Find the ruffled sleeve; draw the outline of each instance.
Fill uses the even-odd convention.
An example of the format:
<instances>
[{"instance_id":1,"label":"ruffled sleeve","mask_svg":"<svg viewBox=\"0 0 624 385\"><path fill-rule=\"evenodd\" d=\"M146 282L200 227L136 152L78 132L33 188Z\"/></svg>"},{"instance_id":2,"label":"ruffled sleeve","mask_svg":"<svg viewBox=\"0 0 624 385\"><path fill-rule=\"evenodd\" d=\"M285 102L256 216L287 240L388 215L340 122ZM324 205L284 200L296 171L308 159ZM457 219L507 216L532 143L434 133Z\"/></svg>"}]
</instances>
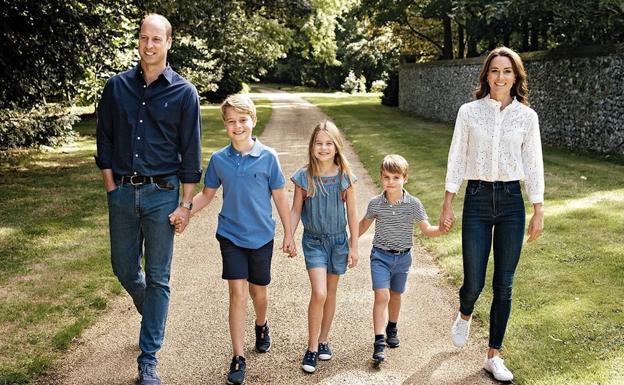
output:
<instances>
[{"instance_id":1,"label":"ruffled sleeve","mask_svg":"<svg viewBox=\"0 0 624 385\"><path fill-rule=\"evenodd\" d=\"M345 174L341 174L341 182L340 191L342 192L349 188L350 187L357 181L357 177L353 174L351 180L349 180L348 176Z\"/></svg>"},{"instance_id":2,"label":"ruffled sleeve","mask_svg":"<svg viewBox=\"0 0 624 385\"><path fill-rule=\"evenodd\" d=\"M291 180L296 186L304 190L305 191L307 191L308 187L308 182L307 178L306 169L305 168L301 168L298 170L292 175Z\"/></svg>"}]
</instances>

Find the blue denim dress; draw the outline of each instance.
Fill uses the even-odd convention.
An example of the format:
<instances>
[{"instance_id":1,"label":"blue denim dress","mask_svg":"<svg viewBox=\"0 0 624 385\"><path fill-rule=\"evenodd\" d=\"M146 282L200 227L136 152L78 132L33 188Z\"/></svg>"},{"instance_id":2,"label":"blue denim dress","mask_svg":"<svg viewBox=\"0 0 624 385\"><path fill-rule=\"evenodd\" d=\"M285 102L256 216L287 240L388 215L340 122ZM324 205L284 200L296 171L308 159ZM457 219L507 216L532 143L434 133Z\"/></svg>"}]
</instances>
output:
<instances>
[{"instance_id":1,"label":"blue denim dress","mask_svg":"<svg viewBox=\"0 0 624 385\"><path fill-rule=\"evenodd\" d=\"M348 177L340 172L335 176L322 178L316 181L316 194L312 197L305 196L301 214L301 218L304 228L302 244L307 269L325 267L328 273L340 275L346 273L348 252L348 237L346 229L347 225L345 201L346 201L346 190L355 182L356 178L350 181ZM305 191L308 190L307 172L305 167L298 170L291 178L294 183Z\"/></svg>"}]
</instances>

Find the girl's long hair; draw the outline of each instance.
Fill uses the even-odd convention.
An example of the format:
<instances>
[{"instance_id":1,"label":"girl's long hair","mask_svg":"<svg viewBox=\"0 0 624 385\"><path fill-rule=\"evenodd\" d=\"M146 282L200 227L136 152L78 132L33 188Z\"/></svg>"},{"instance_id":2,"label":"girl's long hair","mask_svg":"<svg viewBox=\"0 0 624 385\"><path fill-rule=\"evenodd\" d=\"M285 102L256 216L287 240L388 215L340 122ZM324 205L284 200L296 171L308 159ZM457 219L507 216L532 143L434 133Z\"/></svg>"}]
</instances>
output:
<instances>
[{"instance_id":1,"label":"girl's long hair","mask_svg":"<svg viewBox=\"0 0 624 385\"><path fill-rule=\"evenodd\" d=\"M475 91L475 98L478 99L482 98L491 92L487 79L488 73L492 60L498 56L504 56L510 59L516 79L513 86L510 91L511 96L515 97L519 102L528 106L529 104L527 75L521 58L516 52L506 47L498 47L491 51L487 57L481 69L479 76L479 84Z\"/></svg>"},{"instance_id":2,"label":"girl's long hair","mask_svg":"<svg viewBox=\"0 0 624 385\"><path fill-rule=\"evenodd\" d=\"M316 181L320 181L319 185L323 188L320 175L320 167L319 162L314 155L314 145L319 132L325 132L332 140L334 144L336 152L334 158L334 162L339 168L341 173L347 177L351 184L353 181L353 175L348 161L344 155L344 147L341 134L335 124L327 119L318 123L315 127L310 138L308 149L308 160L307 171L308 187L307 196L314 196L316 193Z\"/></svg>"}]
</instances>

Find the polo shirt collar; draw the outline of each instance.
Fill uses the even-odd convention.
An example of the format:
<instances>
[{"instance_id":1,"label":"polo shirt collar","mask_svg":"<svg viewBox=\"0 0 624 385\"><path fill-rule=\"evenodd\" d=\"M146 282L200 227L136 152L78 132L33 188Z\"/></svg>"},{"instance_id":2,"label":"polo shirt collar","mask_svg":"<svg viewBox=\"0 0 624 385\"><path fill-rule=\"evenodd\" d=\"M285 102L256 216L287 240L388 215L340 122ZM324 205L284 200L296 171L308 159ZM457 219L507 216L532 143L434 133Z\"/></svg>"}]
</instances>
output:
<instances>
[{"instance_id":1,"label":"polo shirt collar","mask_svg":"<svg viewBox=\"0 0 624 385\"><path fill-rule=\"evenodd\" d=\"M406 203L408 200L409 194L404 188L402 191L402 194L401 198L395 203ZM383 202L389 204L393 204L389 202L386 197L385 192L382 193Z\"/></svg>"},{"instance_id":2,"label":"polo shirt collar","mask_svg":"<svg viewBox=\"0 0 624 385\"><path fill-rule=\"evenodd\" d=\"M251 151L248 155L255 157L259 157L264 149L264 145L261 143L257 137L251 137L254 141L254 145L252 147ZM235 149L231 143L230 143L227 148L227 155L229 156L233 156L240 153Z\"/></svg>"}]
</instances>

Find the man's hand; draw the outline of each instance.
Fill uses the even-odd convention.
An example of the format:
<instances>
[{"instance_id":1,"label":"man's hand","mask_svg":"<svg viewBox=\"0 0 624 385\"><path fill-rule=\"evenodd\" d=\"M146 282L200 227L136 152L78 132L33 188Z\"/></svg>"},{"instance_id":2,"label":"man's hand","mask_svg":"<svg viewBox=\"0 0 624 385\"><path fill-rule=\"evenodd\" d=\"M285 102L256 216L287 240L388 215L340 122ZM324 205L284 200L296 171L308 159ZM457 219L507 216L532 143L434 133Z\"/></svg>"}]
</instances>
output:
<instances>
[{"instance_id":1,"label":"man's hand","mask_svg":"<svg viewBox=\"0 0 624 385\"><path fill-rule=\"evenodd\" d=\"M175 211L169 215L170 224L175 226L175 232L177 236L184 232L185 229L189 223L190 219L190 210L186 208L181 207L177 207Z\"/></svg>"},{"instance_id":2,"label":"man's hand","mask_svg":"<svg viewBox=\"0 0 624 385\"><path fill-rule=\"evenodd\" d=\"M285 235L284 238L283 242L282 249L284 253L288 254L288 257L295 257L297 254L296 248L292 235Z\"/></svg>"}]
</instances>

